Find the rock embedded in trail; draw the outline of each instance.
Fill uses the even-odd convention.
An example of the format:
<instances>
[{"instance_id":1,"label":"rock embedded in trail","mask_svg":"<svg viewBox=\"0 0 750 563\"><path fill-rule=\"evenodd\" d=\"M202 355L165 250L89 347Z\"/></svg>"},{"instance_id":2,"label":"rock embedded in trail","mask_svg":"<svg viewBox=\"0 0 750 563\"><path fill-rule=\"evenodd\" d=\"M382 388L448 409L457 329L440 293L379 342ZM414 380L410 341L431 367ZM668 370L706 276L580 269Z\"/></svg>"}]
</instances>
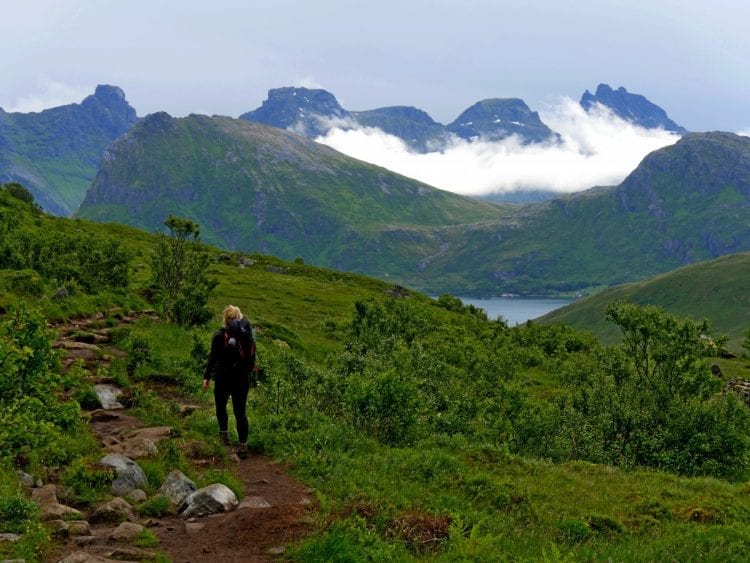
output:
<instances>
[{"instance_id":1,"label":"rock embedded in trail","mask_svg":"<svg viewBox=\"0 0 750 563\"><path fill-rule=\"evenodd\" d=\"M159 492L166 497L175 508L180 507L187 498L193 493L197 491L197 485L179 470L173 470L167 476L162 486L160 487Z\"/></svg>"},{"instance_id":2,"label":"rock embedded in trail","mask_svg":"<svg viewBox=\"0 0 750 563\"><path fill-rule=\"evenodd\" d=\"M238 506L238 501L235 495L229 488L222 484L216 483L198 490L188 496L180 507L181 516L185 518L206 516L232 510Z\"/></svg>"},{"instance_id":3,"label":"rock embedded in trail","mask_svg":"<svg viewBox=\"0 0 750 563\"><path fill-rule=\"evenodd\" d=\"M140 489L144 488L149 484L146 476L142 469L131 459L121 454L116 453L112 453L103 457L99 462L100 465L114 469L117 476L112 484L112 490L114 494L123 496L136 489Z\"/></svg>"},{"instance_id":4,"label":"rock embedded in trail","mask_svg":"<svg viewBox=\"0 0 750 563\"><path fill-rule=\"evenodd\" d=\"M120 497L116 497L100 506L93 512L89 518L90 523L119 523L127 520L133 522L138 521L133 509L129 503Z\"/></svg>"},{"instance_id":5,"label":"rock embedded in trail","mask_svg":"<svg viewBox=\"0 0 750 563\"><path fill-rule=\"evenodd\" d=\"M69 518L78 518L82 515L78 510L59 503L56 492L56 488L54 484L49 484L33 490L31 496L32 500L39 505L41 514L41 520L46 521Z\"/></svg>"},{"instance_id":6,"label":"rock embedded in trail","mask_svg":"<svg viewBox=\"0 0 750 563\"><path fill-rule=\"evenodd\" d=\"M104 410L115 410L124 409L124 405L121 404L118 399L122 395L122 391L116 387L105 384L97 384L92 387Z\"/></svg>"}]
</instances>

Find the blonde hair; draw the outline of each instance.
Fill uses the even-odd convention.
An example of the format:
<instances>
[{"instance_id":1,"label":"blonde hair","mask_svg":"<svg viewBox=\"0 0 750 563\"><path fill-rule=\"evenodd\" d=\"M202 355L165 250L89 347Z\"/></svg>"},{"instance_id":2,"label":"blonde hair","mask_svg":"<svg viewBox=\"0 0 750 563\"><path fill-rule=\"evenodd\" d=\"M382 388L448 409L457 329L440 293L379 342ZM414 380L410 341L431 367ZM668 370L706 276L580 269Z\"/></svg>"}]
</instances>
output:
<instances>
[{"instance_id":1,"label":"blonde hair","mask_svg":"<svg viewBox=\"0 0 750 563\"><path fill-rule=\"evenodd\" d=\"M223 311L223 318L225 326L229 324L229 322L233 320L237 320L241 319L243 315L241 311L238 307L231 305L227 305Z\"/></svg>"}]
</instances>

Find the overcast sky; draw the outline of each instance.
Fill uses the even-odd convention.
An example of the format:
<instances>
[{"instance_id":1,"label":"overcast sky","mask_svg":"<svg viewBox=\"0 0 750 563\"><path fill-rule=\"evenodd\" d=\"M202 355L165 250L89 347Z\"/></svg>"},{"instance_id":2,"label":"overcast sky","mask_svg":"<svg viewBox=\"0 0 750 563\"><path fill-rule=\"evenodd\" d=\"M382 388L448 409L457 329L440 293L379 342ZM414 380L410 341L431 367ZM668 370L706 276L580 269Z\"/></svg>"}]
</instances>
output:
<instances>
[{"instance_id":1,"label":"overcast sky","mask_svg":"<svg viewBox=\"0 0 750 563\"><path fill-rule=\"evenodd\" d=\"M594 90L600 81L642 94L665 109L673 120L691 130L750 130L750 2L739 0L384 0L363 2L336 0L158 1L0 0L0 107L23 112L80 100L101 82L120 86L140 116L162 109L177 117L196 112L236 116L260 105L270 88L291 85L325 88L333 93L347 110L359 110L394 105L413 105L428 112L436 120L447 124L480 98L521 97L538 112L558 105L564 96L578 100L585 89Z\"/></svg>"}]
</instances>

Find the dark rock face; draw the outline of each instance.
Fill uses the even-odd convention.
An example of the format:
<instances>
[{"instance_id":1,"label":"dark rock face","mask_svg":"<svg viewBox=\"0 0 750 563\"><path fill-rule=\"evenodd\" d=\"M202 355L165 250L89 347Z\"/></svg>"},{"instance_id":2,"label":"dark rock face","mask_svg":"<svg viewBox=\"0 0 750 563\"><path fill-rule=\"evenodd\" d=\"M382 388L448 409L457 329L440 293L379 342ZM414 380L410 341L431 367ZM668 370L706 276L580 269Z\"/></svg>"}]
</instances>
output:
<instances>
[{"instance_id":1,"label":"dark rock face","mask_svg":"<svg viewBox=\"0 0 750 563\"><path fill-rule=\"evenodd\" d=\"M265 124L284 129L289 129L311 138L325 134L329 128L326 122L331 119L349 119L351 114L342 108L334 96L325 90L290 87L284 87L270 90L267 98L258 109L241 115L239 119Z\"/></svg>"},{"instance_id":2,"label":"dark rock face","mask_svg":"<svg viewBox=\"0 0 750 563\"><path fill-rule=\"evenodd\" d=\"M616 115L625 120L646 128L662 128L666 130L682 134L688 131L670 119L665 111L642 95L630 93L623 87L613 90L608 84L599 84L594 95L586 89L580 101L581 106L588 111L598 103L611 109Z\"/></svg>"},{"instance_id":3,"label":"dark rock face","mask_svg":"<svg viewBox=\"0 0 750 563\"><path fill-rule=\"evenodd\" d=\"M115 86L99 85L94 94L87 97L80 103L51 108L37 113L1 113L0 118L0 182L18 182L27 187L45 210L58 215L69 215L76 210L95 175L97 166L108 144L131 128L137 120L136 112L128 103L122 90Z\"/></svg>"},{"instance_id":4,"label":"dark rock face","mask_svg":"<svg viewBox=\"0 0 750 563\"><path fill-rule=\"evenodd\" d=\"M478 139L490 141L502 140L512 135L518 135L525 143L540 142L555 136L552 130L542 122L537 112L533 112L522 99L515 98L508 99L486 99L475 104L462 113L456 120L446 127L449 131L466 140L474 140Z\"/></svg>"},{"instance_id":5,"label":"dark rock face","mask_svg":"<svg viewBox=\"0 0 750 563\"><path fill-rule=\"evenodd\" d=\"M469 141L480 139L490 141L502 140L512 135L518 135L524 143L542 142L556 136L521 99L490 99L479 102L462 113L457 120L446 126L433 120L426 112L412 106L394 106L362 111L348 111L341 107L334 96L325 90L286 87L270 90L268 97L258 109L241 115L242 119L293 131L307 137L314 138L327 133L332 126L343 127L358 125L377 128L401 139L413 150L424 152L444 149L452 134Z\"/></svg>"}]
</instances>

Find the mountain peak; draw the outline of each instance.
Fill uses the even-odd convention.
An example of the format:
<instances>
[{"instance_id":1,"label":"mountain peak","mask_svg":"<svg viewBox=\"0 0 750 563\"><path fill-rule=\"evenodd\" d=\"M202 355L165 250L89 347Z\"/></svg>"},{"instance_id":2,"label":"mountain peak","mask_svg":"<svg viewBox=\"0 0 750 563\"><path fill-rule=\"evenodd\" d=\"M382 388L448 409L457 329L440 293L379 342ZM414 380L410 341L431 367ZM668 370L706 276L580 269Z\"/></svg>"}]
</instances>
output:
<instances>
[{"instance_id":1,"label":"mountain peak","mask_svg":"<svg viewBox=\"0 0 750 563\"><path fill-rule=\"evenodd\" d=\"M350 113L343 109L332 93L322 89L311 89L300 87L282 87L269 90L267 98L259 108L241 115L240 119L295 131L309 137L314 137L325 134L328 129L325 122L331 119L349 119Z\"/></svg>"},{"instance_id":2,"label":"mountain peak","mask_svg":"<svg viewBox=\"0 0 750 563\"><path fill-rule=\"evenodd\" d=\"M448 125L448 130L465 139L470 140L480 138L491 141L500 140L513 135L519 135L524 142L541 142L555 135L541 120L538 113L531 110L523 100L518 98L491 98L477 102L462 113L455 121Z\"/></svg>"},{"instance_id":3,"label":"mountain peak","mask_svg":"<svg viewBox=\"0 0 750 563\"><path fill-rule=\"evenodd\" d=\"M685 134L687 130L670 119L667 114L662 108L648 100L645 96L628 92L622 85L615 90L605 83L601 83L597 86L596 93L592 95L589 90L585 91L580 101L580 105L587 111L598 104L604 105L620 118L645 128L660 128L676 133Z\"/></svg>"}]
</instances>

